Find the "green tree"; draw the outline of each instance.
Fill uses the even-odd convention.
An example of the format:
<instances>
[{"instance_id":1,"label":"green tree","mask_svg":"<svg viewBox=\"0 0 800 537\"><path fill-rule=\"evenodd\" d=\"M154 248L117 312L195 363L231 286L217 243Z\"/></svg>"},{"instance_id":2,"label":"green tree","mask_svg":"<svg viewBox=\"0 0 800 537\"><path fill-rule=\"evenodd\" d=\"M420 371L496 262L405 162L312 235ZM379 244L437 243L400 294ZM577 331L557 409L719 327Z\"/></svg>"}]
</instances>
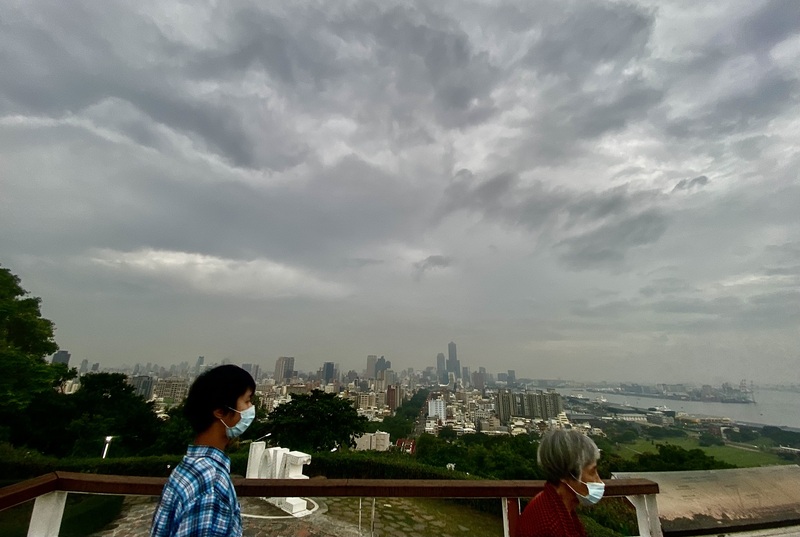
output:
<instances>
[{"instance_id":1,"label":"green tree","mask_svg":"<svg viewBox=\"0 0 800 537\"><path fill-rule=\"evenodd\" d=\"M50 365L53 378L52 387L58 390L58 392L63 394L66 383L70 380L72 380L78 377L78 370L75 368L69 368L68 365L60 363L54 363Z\"/></svg>"},{"instance_id":2,"label":"green tree","mask_svg":"<svg viewBox=\"0 0 800 537\"><path fill-rule=\"evenodd\" d=\"M628 471L677 471L700 470L735 468L735 466L718 460L699 449L686 450L678 446L668 444L664 445L658 443L657 447L658 453L643 453L636 456L635 462Z\"/></svg>"},{"instance_id":3,"label":"green tree","mask_svg":"<svg viewBox=\"0 0 800 537\"><path fill-rule=\"evenodd\" d=\"M438 436L441 440L448 441L453 441L457 439L457 434L452 426L445 426L440 429Z\"/></svg>"},{"instance_id":4,"label":"green tree","mask_svg":"<svg viewBox=\"0 0 800 537\"><path fill-rule=\"evenodd\" d=\"M391 416L383 419L383 422L368 422L366 430L368 432L382 431L390 433L390 440L393 442L401 438L407 438L413 431L414 425L413 421L409 421L399 416Z\"/></svg>"},{"instance_id":5,"label":"green tree","mask_svg":"<svg viewBox=\"0 0 800 537\"><path fill-rule=\"evenodd\" d=\"M66 427L66 431L75 435L76 441L71 452L76 455L100 455L106 436L114 436L112 447L115 456L128 455L137 455L155 443L161 423L153 411L152 403L145 402L143 398L135 393L134 387L127 383L125 375L118 373L96 373L82 376L81 387L75 394L68 396L74 400L77 415Z\"/></svg>"},{"instance_id":6,"label":"green tree","mask_svg":"<svg viewBox=\"0 0 800 537\"><path fill-rule=\"evenodd\" d=\"M291 401L281 405L270 413L266 428L271 435L271 442L282 447L308 452L328 451L337 447L350 447L355 445L354 437L366 431L367 418L358 415L351 401L339 397L335 394L315 390L308 394L293 395Z\"/></svg>"},{"instance_id":7,"label":"green tree","mask_svg":"<svg viewBox=\"0 0 800 537\"><path fill-rule=\"evenodd\" d=\"M700 434L698 442L700 446L706 447L711 446L720 445L724 445L724 442L722 438L706 432Z\"/></svg>"},{"instance_id":8,"label":"green tree","mask_svg":"<svg viewBox=\"0 0 800 537\"><path fill-rule=\"evenodd\" d=\"M21 287L20 279L7 269L0 267L0 425L0 440L12 441L17 422L25 417L32 401L39 401L42 396L47 396L66 377L62 370L47 363L45 357L59 349L54 340L54 324L40 315L40 298L29 296L27 291Z\"/></svg>"},{"instance_id":9,"label":"green tree","mask_svg":"<svg viewBox=\"0 0 800 537\"><path fill-rule=\"evenodd\" d=\"M185 453L188 444L192 442L195 435L189 422L183 413L184 403L181 403L178 407L173 407L167 411L167 417L162 422L159 427L156 441L151 448L147 448L142 455L179 454Z\"/></svg>"},{"instance_id":10,"label":"green tree","mask_svg":"<svg viewBox=\"0 0 800 537\"><path fill-rule=\"evenodd\" d=\"M40 394L51 389L58 375L43 358L59 349L54 340L54 324L40 315L40 298L28 296L28 292L21 287L20 279L7 269L0 267L0 417L5 417L9 414L22 411Z\"/></svg>"}]
</instances>

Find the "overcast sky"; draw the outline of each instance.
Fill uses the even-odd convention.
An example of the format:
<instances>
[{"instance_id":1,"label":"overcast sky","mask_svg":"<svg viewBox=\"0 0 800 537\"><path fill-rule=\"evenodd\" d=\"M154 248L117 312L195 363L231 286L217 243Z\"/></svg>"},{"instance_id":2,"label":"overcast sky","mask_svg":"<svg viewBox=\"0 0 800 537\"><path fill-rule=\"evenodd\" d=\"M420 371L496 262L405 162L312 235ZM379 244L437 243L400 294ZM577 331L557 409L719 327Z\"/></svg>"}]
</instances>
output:
<instances>
[{"instance_id":1,"label":"overcast sky","mask_svg":"<svg viewBox=\"0 0 800 537\"><path fill-rule=\"evenodd\" d=\"M800 383L800 5L794 0L767 2L417 2L34 2L10 0L0 4L0 264L16 273L57 327L56 339L78 365L83 358L105 365L206 360L260 363L271 370L278 355L295 356L298 370L315 370L326 360L361 371L369 354L386 355L396 369L429 366L455 340L462 364L495 372L515 368L519 377L600 380Z\"/></svg>"}]
</instances>

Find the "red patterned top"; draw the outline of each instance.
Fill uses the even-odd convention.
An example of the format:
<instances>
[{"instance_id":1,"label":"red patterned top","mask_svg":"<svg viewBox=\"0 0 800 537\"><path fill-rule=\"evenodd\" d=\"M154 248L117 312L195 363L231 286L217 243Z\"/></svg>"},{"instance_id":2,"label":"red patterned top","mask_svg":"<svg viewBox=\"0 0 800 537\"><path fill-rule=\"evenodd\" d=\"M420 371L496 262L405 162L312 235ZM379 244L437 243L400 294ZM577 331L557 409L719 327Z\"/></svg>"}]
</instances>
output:
<instances>
[{"instance_id":1,"label":"red patterned top","mask_svg":"<svg viewBox=\"0 0 800 537\"><path fill-rule=\"evenodd\" d=\"M586 532L575 511L570 512L567 508L559 495L555 486L547 482L544 490L531 500L524 510L518 522L517 537L586 537Z\"/></svg>"}]
</instances>

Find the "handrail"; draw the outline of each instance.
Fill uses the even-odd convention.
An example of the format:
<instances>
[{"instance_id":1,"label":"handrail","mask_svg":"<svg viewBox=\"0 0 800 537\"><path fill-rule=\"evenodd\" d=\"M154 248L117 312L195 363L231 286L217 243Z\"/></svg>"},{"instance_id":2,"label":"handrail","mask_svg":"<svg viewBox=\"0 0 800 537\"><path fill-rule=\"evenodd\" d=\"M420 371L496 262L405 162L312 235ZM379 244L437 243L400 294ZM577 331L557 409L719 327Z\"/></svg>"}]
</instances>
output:
<instances>
[{"instance_id":1,"label":"handrail","mask_svg":"<svg viewBox=\"0 0 800 537\"><path fill-rule=\"evenodd\" d=\"M256 479L234 478L233 481L239 497L275 497L298 496L327 497L412 497L441 498L496 498L533 497L544 488L544 481L498 480L424 480L364 479L336 479L314 478L306 480L280 479ZM75 473L57 471L0 489L0 511L53 491L106 494L159 496L167 478ZM655 494L659 492L658 484L647 479L613 479L606 481L606 496L625 496Z\"/></svg>"},{"instance_id":2,"label":"handrail","mask_svg":"<svg viewBox=\"0 0 800 537\"><path fill-rule=\"evenodd\" d=\"M0 489L0 511L6 509L33 499L37 497L57 490L59 478L56 472L54 472L1 488Z\"/></svg>"}]
</instances>

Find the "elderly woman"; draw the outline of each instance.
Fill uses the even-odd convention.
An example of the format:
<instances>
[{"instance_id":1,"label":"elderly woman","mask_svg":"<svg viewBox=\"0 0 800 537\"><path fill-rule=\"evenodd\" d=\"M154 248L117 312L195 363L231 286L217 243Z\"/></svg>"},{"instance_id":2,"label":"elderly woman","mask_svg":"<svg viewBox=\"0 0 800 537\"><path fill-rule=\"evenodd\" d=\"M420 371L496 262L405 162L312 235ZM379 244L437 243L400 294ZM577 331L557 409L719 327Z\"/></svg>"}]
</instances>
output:
<instances>
[{"instance_id":1,"label":"elderly woman","mask_svg":"<svg viewBox=\"0 0 800 537\"><path fill-rule=\"evenodd\" d=\"M518 524L517 537L565 537L586 536L586 532L575 511L578 505L594 505L603 497L604 485L597 472L597 461L600 456L600 451L591 439L575 430L554 430L544 434L538 450L538 463L544 472L547 480L544 490L529 503L523 512Z\"/></svg>"}]
</instances>

